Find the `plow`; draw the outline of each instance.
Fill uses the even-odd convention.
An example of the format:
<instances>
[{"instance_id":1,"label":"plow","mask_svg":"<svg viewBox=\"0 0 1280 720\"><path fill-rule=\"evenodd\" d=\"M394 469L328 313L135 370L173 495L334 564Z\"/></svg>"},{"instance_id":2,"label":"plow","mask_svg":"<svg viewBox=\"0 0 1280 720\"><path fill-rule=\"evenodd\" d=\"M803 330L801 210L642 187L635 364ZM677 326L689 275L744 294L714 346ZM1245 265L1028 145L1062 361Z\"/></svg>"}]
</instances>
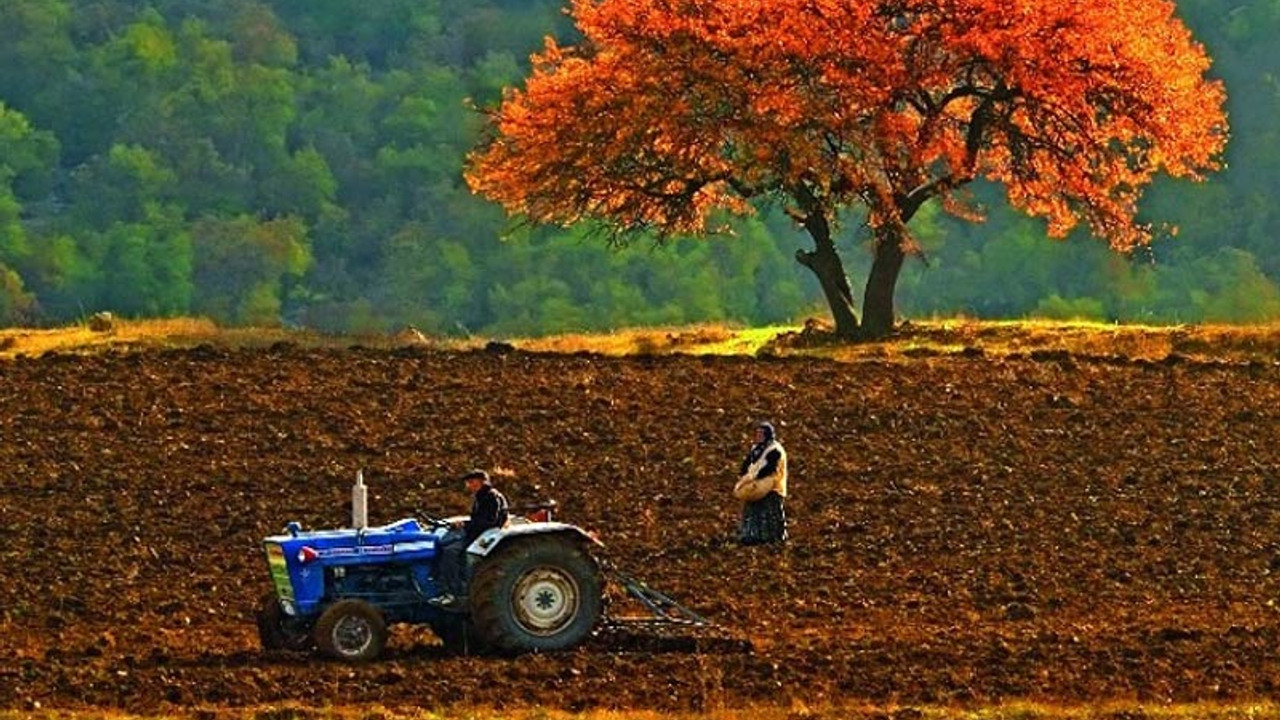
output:
<instances>
[{"instance_id":1,"label":"plow","mask_svg":"<svg viewBox=\"0 0 1280 720\"><path fill-rule=\"evenodd\" d=\"M678 602L665 593L651 587L643 581L619 569L608 562L603 562L604 572L609 579L639 609L626 615L616 615L608 611L603 615L595 633L601 647L610 650L635 650L710 653L720 654L753 652L753 648L750 642Z\"/></svg>"}]
</instances>

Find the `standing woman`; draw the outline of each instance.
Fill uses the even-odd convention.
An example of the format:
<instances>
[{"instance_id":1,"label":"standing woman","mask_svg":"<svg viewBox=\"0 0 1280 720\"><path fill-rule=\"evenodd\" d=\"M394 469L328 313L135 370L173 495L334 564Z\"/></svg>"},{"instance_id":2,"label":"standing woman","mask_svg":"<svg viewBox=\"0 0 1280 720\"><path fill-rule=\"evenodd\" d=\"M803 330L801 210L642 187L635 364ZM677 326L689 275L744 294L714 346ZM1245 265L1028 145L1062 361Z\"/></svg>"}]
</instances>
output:
<instances>
[{"instance_id":1,"label":"standing woman","mask_svg":"<svg viewBox=\"0 0 1280 720\"><path fill-rule=\"evenodd\" d=\"M741 464L740 477L734 489L734 496L744 502L740 532L740 542L744 545L784 542L787 538L784 504L787 491L787 456L771 423L763 422L756 428L754 444Z\"/></svg>"}]
</instances>

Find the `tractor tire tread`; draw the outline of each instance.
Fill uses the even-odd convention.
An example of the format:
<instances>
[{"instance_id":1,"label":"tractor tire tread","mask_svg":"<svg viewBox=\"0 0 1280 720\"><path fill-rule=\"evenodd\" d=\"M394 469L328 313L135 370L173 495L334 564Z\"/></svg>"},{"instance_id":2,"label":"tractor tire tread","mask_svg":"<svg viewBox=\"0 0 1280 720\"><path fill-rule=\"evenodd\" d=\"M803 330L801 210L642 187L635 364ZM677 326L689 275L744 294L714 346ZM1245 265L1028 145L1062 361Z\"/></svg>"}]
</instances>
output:
<instances>
[{"instance_id":1,"label":"tractor tire tread","mask_svg":"<svg viewBox=\"0 0 1280 720\"><path fill-rule=\"evenodd\" d=\"M323 655L336 659L352 663L366 662L376 659L385 648L388 638L388 628L382 613L373 605L365 601L356 599L344 599L336 602L322 613L316 623L314 633L315 644ZM345 655L334 646L333 639L333 631L340 619L349 614L361 615L369 622L372 633L371 643L365 651L355 656Z\"/></svg>"},{"instance_id":2,"label":"tractor tire tread","mask_svg":"<svg viewBox=\"0 0 1280 720\"><path fill-rule=\"evenodd\" d=\"M313 640L309 632L292 632L284 625L289 621L280 605L276 591L268 591L260 599L255 612L255 617L260 643L263 649L269 651L283 650L296 651L303 651L311 649Z\"/></svg>"},{"instance_id":3,"label":"tractor tire tread","mask_svg":"<svg viewBox=\"0 0 1280 720\"><path fill-rule=\"evenodd\" d=\"M534 536L520 539L507 546L501 546L477 566L471 583L470 596L472 619L476 633L485 646L501 653L512 654L531 651L552 651L568 649L582 641L593 628L601 613L603 579L597 563L578 541L561 537ZM510 591L515 580L512 576L522 568L534 565L549 553L574 574L579 582L580 604L579 617L572 620L564 632L545 638L522 633L511 618Z\"/></svg>"}]
</instances>

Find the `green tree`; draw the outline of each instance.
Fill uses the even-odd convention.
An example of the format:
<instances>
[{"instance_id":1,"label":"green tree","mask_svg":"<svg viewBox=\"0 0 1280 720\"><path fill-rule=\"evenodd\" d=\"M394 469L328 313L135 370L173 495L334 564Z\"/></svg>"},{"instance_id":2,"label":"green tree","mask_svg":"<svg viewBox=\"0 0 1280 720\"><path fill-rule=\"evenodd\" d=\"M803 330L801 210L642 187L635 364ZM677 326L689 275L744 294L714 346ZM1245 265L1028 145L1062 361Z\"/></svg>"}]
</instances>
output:
<instances>
[{"instance_id":1,"label":"green tree","mask_svg":"<svg viewBox=\"0 0 1280 720\"><path fill-rule=\"evenodd\" d=\"M23 264L27 286L37 298L41 316L46 319L63 320L82 317L89 307L97 307L97 295L102 282L99 276L99 265L76 240L66 234L38 238L31 245L31 253ZM86 244L96 244L95 235L89 234Z\"/></svg>"},{"instance_id":2,"label":"green tree","mask_svg":"<svg viewBox=\"0 0 1280 720\"><path fill-rule=\"evenodd\" d=\"M143 221L151 207L158 204L169 204L176 200L175 190L178 184L178 175L167 167L156 153L141 146L116 144L104 155L96 157L75 173L75 216L80 224L90 227L104 228L114 223L137 223Z\"/></svg>"},{"instance_id":3,"label":"green tree","mask_svg":"<svg viewBox=\"0 0 1280 720\"><path fill-rule=\"evenodd\" d=\"M22 279L16 272L0 263L0 327L21 324L29 321L35 306L35 297L25 290Z\"/></svg>"},{"instance_id":4,"label":"green tree","mask_svg":"<svg viewBox=\"0 0 1280 720\"><path fill-rule=\"evenodd\" d=\"M433 237L429 224L411 223L400 230L391 240L381 275L385 281L370 295L384 311L392 327L410 325L425 331L450 334L479 329L475 323L484 317L484 296L478 289L480 274L466 244L452 239Z\"/></svg>"},{"instance_id":5,"label":"green tree","mask_svg":"<svg viewBox=\"0 0 1280 720\"><path fill-rule=\"evenodd\" d=\"M192 230L194 253L194 308L197 312L231 324L273 325L278 323L286 290L309 268L311 257L306 225L300 218L290 217L260 221L248 215L228 219L205 218L196 223Z\"/></svg>"},{"instance_id":6,"label":"green tree","mask_svg":"<svg viewBox=\"0 0 1280 720\"><path fill-rule=\"evenodd\" d=\"M91 239L88 252L99 270L97 291L85 311L108 310L127 316L149 317L182 315L191 312L192 269L191 237L179 217L154 209L141 223L115 223Z\"/></svg>"},{"instance_id":7,"label":"green tree","mask_svg":"<svg viewBox=\"0 0 1280 720\"><path fill-rule=\"evenodd\" d=\"M51 191L52 183L58 163L60 145L53 134L47 131L37 130L22 113L10 108L0 98L0 181L12 188L16 196L25 199L42 199Z\"/></svg>"},{"instance_id":8,"label":"green tree","mask_svg":"<svg viewBox=\"0 0 1280 720\"><path fill-rule=\"evenodd\" d=\"M263 177L258 195L261 199L261 204L271 212L302 217L313 223L324 214L335 210L334 205L338 184L324 156L312 146L307 146L259 172Z\"/></svg>"},{"instance_id":9,"label":"green tree","mask_svg":"<svg viewBox=\"0 0 1280 720\"><path fill-rule=\"evenodd\" d=\"M1248 252L1233 248L1223 248L1214 254L1179 264L1160 274L1159 281L1160 314L1167 320L1178 322L1209 322L1240 323L1266 321L1280 317L1280 288L1259 269L1256 259Z\"/></svg>"},{"instance_id":10,"label":"green tree","mask_svg":"<svg viewBox=\"0 0 1280 720\"><path fill-rule=\"evenodd\" d=\"M314 65L320 65L332 58L339 56L377 68L385 68L395 63L425 37L435 41L439 32L439 0L380 0L375 3L354 3L347 0L273 0L272 4L279 15L298 36L301 56Z\"/></svg>"},{"instance_id":11,"label":"green tree","mask_svg":"<svg viewBox=\"0 0 1280 720\"><path fill-rule=\"evenodd\" d=\"M26 233L20 221L21 206L13 194L7 181L9 174L4 167L0 166L0 264L19 265L27 260L31 252Z\"/></svg>"},{"instance_id":12,"label":"green tree","mask_svg":"<svg viewBox=\"0 0 1280 720\"><path fill-rule=\"evenodd\" d=\"M7 0L0 4L0 100L23 111L44 127L54 127L47 122L60 116L65 109L61 101L67 98L59 93L50 93L51 88L59 88L67 83L76 59L76 49L71 41L72 7L66 0Z\"/></svg>"},{"instance_id":13,"label":"green tree","mask_svg":"<svg viewBox=\"0 0 1280 720\"><path fill-rule=\"evenodd\" d=\"M1099 321L1105 318L1105 309L1103 301L1098 299L1089 297L1077 298L1064 298L1056 294L1052 294L1047 298L1041 301L1036 307L1032 314L1036 317L1060 320L1086 320Z\"/></svg>"}]
</instances>

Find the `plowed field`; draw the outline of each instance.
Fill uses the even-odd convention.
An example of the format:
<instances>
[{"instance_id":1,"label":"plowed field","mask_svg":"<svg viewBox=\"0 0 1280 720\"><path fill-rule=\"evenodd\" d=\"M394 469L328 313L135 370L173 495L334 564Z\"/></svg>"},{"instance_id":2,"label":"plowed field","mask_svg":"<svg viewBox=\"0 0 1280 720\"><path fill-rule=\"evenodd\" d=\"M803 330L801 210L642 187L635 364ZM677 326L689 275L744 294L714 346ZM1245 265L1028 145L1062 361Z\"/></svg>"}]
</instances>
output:
<instances>
[{"instance_id":1,"label":"plowed field","mask_svg":"<svg viewBox=\"0 0 1280 720\"><path fill-rule=\"evenodd\" d=\"M1241 700L1275 695L1280 677L1280 616L1274 603L1280 569L1280 368L1271 363L1133 362L1110 358L955 357L837 363L814 360L674 357L630 358L491 352L267 349L201 349L51 356L0 362L0 708L123 708L138 711L283 702L693 709L804 702L939 703ZM455 477L473 465L490 468L513 504L554 496L564 519L598 530L613 561L752 643L753 653L713 644L594 641L568 654L500 658L448 656L426 631L396 627L387 659L359 668L258 648L251 612L269 581L258 540L295 519L312 528L346 523L350 483L363 467L375 524L415 513L463 513L469 502ZM756 420L773 419L791 456L791 544L785 549L741 548L730 543L738 508L727 492Z\"/></svg>"}]
</instances>

